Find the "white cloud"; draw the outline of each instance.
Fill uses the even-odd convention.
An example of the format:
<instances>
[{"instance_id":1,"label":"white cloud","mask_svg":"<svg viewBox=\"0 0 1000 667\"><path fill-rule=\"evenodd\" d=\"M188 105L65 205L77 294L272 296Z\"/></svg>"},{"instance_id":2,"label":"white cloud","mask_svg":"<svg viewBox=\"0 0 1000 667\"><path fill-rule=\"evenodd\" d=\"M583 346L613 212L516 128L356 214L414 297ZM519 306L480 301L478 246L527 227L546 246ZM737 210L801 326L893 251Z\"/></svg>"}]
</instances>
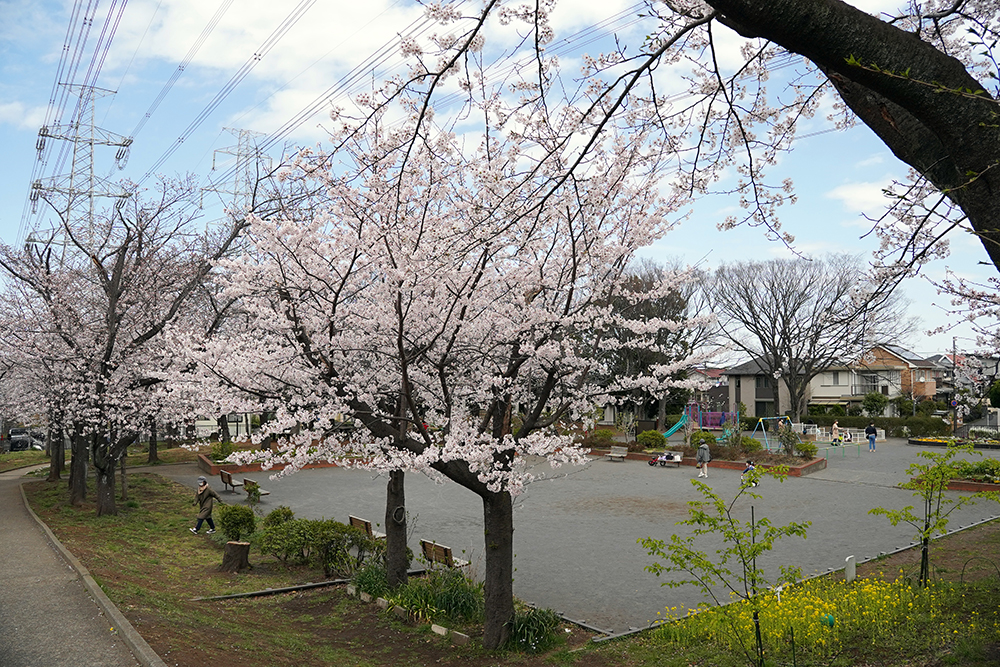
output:
<instances>
[{"instance_id":1,"label":"white cloud","mask_svg":"<svg viewBox=\"0 0 1000 667\"><path fill-rule=\"evenodd\" d=\"M885 207L887 200L882 191L891 184L891 180L887 178L877 181L845 183L827 192L825 196L831 199L839 200L846 210L853 212L873 214Z\"/></svg>"},{"instance_id":2,"label":"white cloud","mask_svg":"<svg viewBox=\"0 0 1000 667\"><path fill-rule=\"evenodd\" d=\"M36 131L44 122L45 114L45 109L41 107L26 107L23 103L15 101L16 102L0 103L0 124L8 124L20 129Z\"/></svg>"}]
</instances>

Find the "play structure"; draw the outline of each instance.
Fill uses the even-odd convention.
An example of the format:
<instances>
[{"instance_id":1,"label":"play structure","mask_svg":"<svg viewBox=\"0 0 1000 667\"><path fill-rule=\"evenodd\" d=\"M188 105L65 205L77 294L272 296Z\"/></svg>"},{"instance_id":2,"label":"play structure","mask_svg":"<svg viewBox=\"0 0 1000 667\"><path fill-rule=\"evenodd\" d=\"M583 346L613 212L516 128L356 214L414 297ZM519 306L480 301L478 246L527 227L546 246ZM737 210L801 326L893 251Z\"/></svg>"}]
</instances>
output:
<instances>
[{"instance_id":1,"label":"play structure","mask_svg":"<svg viewBox=\"0 0 1000 667\"><path fill-rule=\"evenodd\" d=\"M774 427L776 431L783 423L795 434L790 418L786 416L780 416L778 417L759 417L756 424L751 437L756 438L759 430L761 432L766 450L770 451L771 448L769 443L767 423L774 422ZM796 439L801 443L801 439L796 432ZM780 448L780 442L775 448Z\"/></svg>"},{"instance_id":2,"label":"play structure","mask_svg":"<svg viewBox=\"0 0 1000 667\"><path fill-rule=\"evenodd\" d=\"M692 402L687 404L680 420L662 434L666 437L671 436L690 422L697 426L701 430L724 430L724 437L729 435L729 430L733 424L739 425L739 412L703 411L697 403Z\"/></svg>"}]
</instances>

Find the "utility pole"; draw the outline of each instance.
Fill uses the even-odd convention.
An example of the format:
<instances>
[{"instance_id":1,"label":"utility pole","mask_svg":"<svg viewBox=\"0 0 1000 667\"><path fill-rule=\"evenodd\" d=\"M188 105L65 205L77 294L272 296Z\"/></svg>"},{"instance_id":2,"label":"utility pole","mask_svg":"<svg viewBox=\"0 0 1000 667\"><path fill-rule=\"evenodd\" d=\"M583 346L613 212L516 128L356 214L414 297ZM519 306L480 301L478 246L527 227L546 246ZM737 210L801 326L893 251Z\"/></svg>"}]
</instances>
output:
<instances>
[{"instance_id":1,"label":"utility pole","mask_svg":"<svg viewBox=\"0 0 1000 667\"><path fill-rule=\"evenodd\" d=\"M43 161L48 139L70 142L72 146L72 165L69 173L36 180L31 187L30 199L33 213L37 210L37 203L40 198L52 207L61 220L49 231L31 230L25 244L63 245L63 258L69 233L92 235L94 227L95 200L99 197L118 198L117 206L121 206L130 194L118 186L96 175L94 164L94 146L118 146L116 161L120 169L124 166L132 139L96 127L94 123L95 99L115 93L113 91L77 84L61 84L79 97L76 111L70 123L41 128L36 146L39 160Z\"/></svg>"}]
</instances>

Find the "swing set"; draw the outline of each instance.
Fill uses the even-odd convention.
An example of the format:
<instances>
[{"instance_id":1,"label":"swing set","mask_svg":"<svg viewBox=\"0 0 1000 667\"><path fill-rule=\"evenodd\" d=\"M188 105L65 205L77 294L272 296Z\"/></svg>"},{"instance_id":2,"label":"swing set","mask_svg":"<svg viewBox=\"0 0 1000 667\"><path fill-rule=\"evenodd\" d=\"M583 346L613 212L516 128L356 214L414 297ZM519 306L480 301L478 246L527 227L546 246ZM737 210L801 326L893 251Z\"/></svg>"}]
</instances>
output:
<instances>
[{"instance_id":1,"label":"swing set","mask_svg":"<svg viewBox=\"0 0 1000 667\"><path fill-rule=\"evenodd\" d=\"M768 431L765 422L775 421L775 430L777 430L784 422L789 429L796 437L800 444L802 441L798 434L793 430L791 419L786 416L781 416L777 417L759 417L751 437L755 437L759 429L761 431L765 445L765 450L771 451L768 435ZM776 449L780 448L780 443Z\"/></svg>"}]
</instances>

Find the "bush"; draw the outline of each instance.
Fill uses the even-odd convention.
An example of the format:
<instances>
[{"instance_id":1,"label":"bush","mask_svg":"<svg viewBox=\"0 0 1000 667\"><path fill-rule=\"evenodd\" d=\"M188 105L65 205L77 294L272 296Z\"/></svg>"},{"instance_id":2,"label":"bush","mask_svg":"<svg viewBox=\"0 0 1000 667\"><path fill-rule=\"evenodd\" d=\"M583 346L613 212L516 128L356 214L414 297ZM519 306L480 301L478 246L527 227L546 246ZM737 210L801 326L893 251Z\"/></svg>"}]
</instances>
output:
<instances>
[{"instance_id":1,"label":"bush","mask_svg":"<svg viewBox=\"0 0 1000 667\"><path fill-rule=\"evenodd\" d=\"M752 454L763 450L763 443L760 441L750 436L742 435L740 441L739 448L746 454Z\"/></svg>"},{"instance_id":2,"label":"bush","mask_svg":"<svg viewBox=\"0 0 1000 667\"><path fill-rule=\"evenodd\" d=\"M703 430L692 432L690 443L691 447L697 449L703 441L709 443L710 448L717 443L716 437L712 432Z\"/></svg>"},{"instance_id":3,"label":"bush","mask_svg":"<svg viewBox=\"0 0 1000 667\"><path fill-rule=\"evenodd\" d=\"M511 624L511 631L507 647L530 653L539 653L545 651L555 643L557 635L556 631L560 621L559 615L549 609L526 608L528 609L516 609L514 618Z\"/></svg>"},{"instance_id":4,"label":"bush","mask_svg":"<svg viewBox=\"0 0 1000 667\"><path fill-rule=\"evenodd\" d=\"M665 447L666 439L661 432L653 430L648 430L641 433L637 436L636 441L643 449L657 449Z\"/></svg>"},{"instance_id":5,"label":"bush","mask_svg":"<svg viewBox=\"0 0 1000 667\"><path fill-rule=\"evenodd\" d=\"M795 445L795 453L799 456L808 460L814 459L818 451L817 447L814 443L806 441L807 442L800 442Z\"/></svg>"},{"instance_id":6,"label":"bush","mask_svg":"<svg viewBox=\"0 0 1000 667\"><path fill-rule=\"evenodd\" d=\"M231 453L235 450L232 442L215 442L211 445L210 452L210 456L213 461L223 461L228 458Z\"/></svg>"},{"instance_id":7,"label":"bush","mask_svg":"<svg viewBox=\"0 0 1000 667\"><path fill-rule=\"evenodd\" d=\"M254 533L256 526L256 518L252 509L244 505L222 505L219 509L219 526L229 541L239 541L243 538L247 538Z\"/></svg>"},{"instance_id":8,"label":"bush","mask_svg":"<svg viewBox=\"0 0 1000 667\"><path fill-rule=\"evenodd\" d=\"M266 515L262 522L262 527L265 529L294 519L294 514L292 510L286 506L279 506Z\"/></svg>"},{"instance_id":9,"label":"bush","mask_svg":"<svg viewBox=\"0 0 1000 667\"><path fill-rule=\"evenodd\" d=\"M259 538L259 547L262 553L272 555L284 562L308 563L323 570L325 576L350 576L370 561L384 560L384 547L379 540L374 540L360 530L332 520L291 519L270 525L263 530Z\"/></svg>"}]
</instances>

